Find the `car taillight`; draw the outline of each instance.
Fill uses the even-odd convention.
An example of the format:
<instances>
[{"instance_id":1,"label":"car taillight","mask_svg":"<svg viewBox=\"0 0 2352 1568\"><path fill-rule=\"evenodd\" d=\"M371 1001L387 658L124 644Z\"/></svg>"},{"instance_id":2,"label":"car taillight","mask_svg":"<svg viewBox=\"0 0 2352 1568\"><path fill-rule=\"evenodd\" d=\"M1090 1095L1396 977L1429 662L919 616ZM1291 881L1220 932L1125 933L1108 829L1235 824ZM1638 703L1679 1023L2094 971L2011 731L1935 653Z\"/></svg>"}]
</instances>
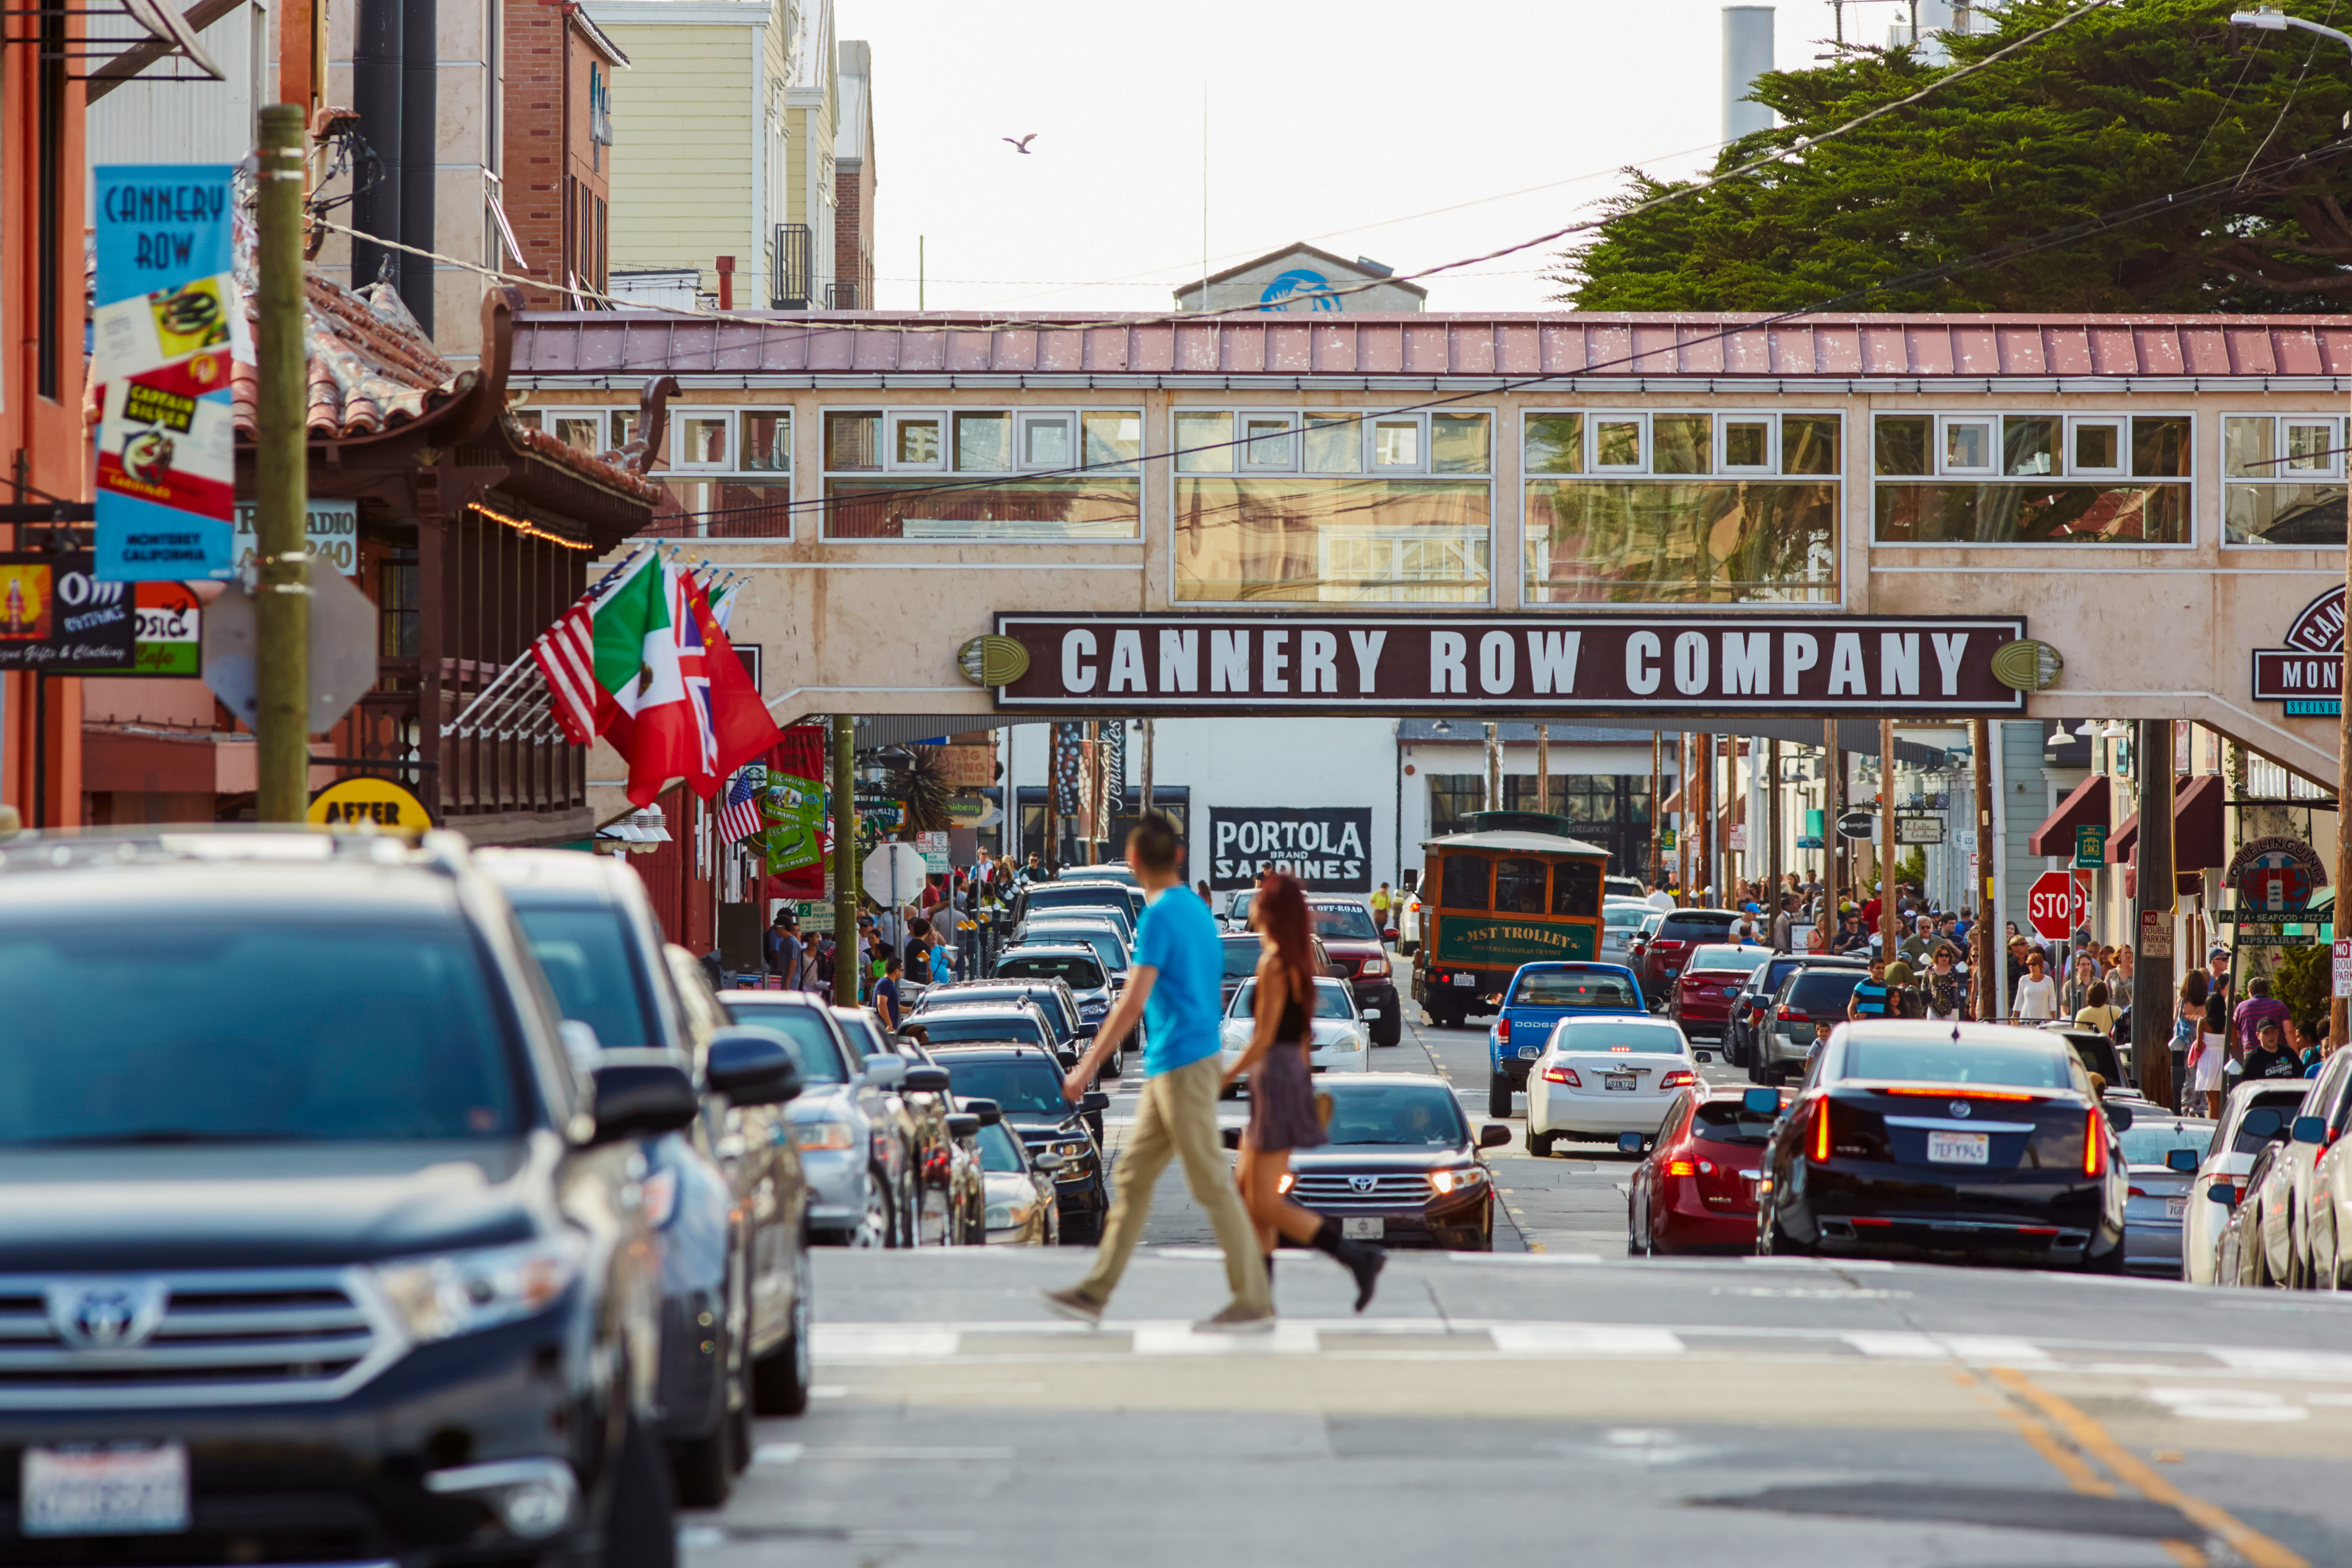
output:
<instances>
[{"instance_id":1,"label":"car taillight","mask_svg":"<svg viewBox=\"0 0 2352 1568\"><path fill-rule=\"evenodd\" d=\"M1831 1158L1831 1101L1825 1098L1817 1103L1812 1157L1816 1163L1825 1163Z\"/></svg>"},{"instance_id":2,"label":"car taillight","mask_svg":"<svg viewBox=\"0 0 2352 1568\"><path fill-rule=\"evenodd\" d=\"M2083 1167L2085 1176L2096 1176L2103 1173L2105 1165L2105 1126L2103 1115L2095 1106L2086 1112L2086 1146Z\"/></svg>"},{"instance_id":3,"label":"car taillight","mask_svg":"<svg viewBox=\"0 0 2352 1568\"><path fill-rule=\"evenodd\" d=\"M1496 1037L1499 1043L1507 1043L1510 1037L1511 1027L1510 1021L1507 1016L1497 1019L1496 1026Z\"/></svg>"},{"instance_id":4,"label":"car taillight","mask_svg":"<svg viewBox=\"0 0 2352 1568\"><path fill-rule=\"evenodd\" d=\"M1580 1088L1580 1080L1575 1069L1569 1067L1556 1065L1545 1069L1542 1076L1546 1081Z\"/></svg>"},{"instance_id":5,"label":"car taillight","mask_svg":"<svg viewBox=\"0 0 2352 1568\"><path fill-rule=\"evenodd\" d=\"M1777 1016L1778 1019L1783 1022L1803 1022L1806 1018L1806 1014L1790 1005L1784 1005L1778 1009Z\"/></svg>"},{"instance_id":6,"label":"car taillight","mask_svg":"<svg viewBox=\"0 0 2352 1568\"><path fill-rule=\"evenodd\" d=\"M1688 1070L1677 1070L1667 1073L1661 1080L1660 1085L1661 1089L1670 1089L1693 1085L1697 1081L1696 1072Z\"/></svg>"},{"instance_id":7,"label":"car taillight","mask_svg":"<svg viewBox=\"0 0 2352 1568\"><path fill-rule=\"evenodd\" d=\"M2137 1185L2130 1185L2127 1190L2127 1196L2133 1198L2143 1198L2149 1195L2144 1189Z\"/></svg>"},{"instance_id":8,"label":"car taillight","mask_svg":"<svg viewBox=\"0 0 2352 1568\"><path fill-rule=\"evenodd\" d=\"M1669 1163L1666 1173L1669 1176L1695 1176L1697 1173L1697 1166L1690 1160L1675 1160Z\"/></svg>"}]
</instances>

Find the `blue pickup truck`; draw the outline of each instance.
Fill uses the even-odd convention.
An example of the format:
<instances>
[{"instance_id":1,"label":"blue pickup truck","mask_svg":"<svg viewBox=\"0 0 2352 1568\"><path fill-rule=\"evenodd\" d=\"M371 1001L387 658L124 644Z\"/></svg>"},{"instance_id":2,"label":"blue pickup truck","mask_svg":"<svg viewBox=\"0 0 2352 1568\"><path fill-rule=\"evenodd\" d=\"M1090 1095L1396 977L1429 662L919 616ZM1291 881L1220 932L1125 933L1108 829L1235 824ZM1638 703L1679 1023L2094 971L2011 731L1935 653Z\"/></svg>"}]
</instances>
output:
<instances>
[{"instance_id":1,"label":"blue pickup truck","mask_svg":"<svg viewBox=\"0 0 2352 1568\"><path fill-rule=\"evenodd\" d=\"M1514 974L1488 1035L1490 1059L1489 1114L1499 1118L1512 1115L1514 1093L1525 1088L1531 1065L1540 1056L1555 1026L1564 1019L1608 1016L1647 1017L1648 1008L1634 973L1624 965L1597 963L1559 962L1525 963Z\"/></svg>"}]
</instances>

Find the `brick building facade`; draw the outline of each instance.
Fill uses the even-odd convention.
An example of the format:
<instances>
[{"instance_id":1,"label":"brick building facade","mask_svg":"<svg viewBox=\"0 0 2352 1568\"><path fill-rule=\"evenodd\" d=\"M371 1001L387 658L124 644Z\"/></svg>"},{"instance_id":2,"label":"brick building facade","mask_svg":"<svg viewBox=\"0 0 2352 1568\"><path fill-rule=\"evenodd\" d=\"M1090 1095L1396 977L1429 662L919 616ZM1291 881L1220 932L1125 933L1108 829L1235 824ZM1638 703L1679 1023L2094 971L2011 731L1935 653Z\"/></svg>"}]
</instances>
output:
<instances>
[{"instance_id":1,"label":"brick building facade","mask_svg":"<svg viewBox=\"0 0 2352 1568\"><path fill-rule=\"evenodd\" d=\"M873 128L869 43L860 40L842 40L838 45L838 123L834 150L835 210L832 308L871 310L875 308L875 207L876 169Z\"/></svg>"},{"instance_id":2,"label":"brick building facade","mask_svg":"<svg viewBox=\"0 0 2352 1568\"><path fill-rule=\"evenodd\" d=\"M519 269L548 280L546 287L525 289L529 309L579 309L568 293L573 288L604 290L609 279L613 76L631 63L621 48L571 0L515 0L504 10L504 205L520 251Z\"/></svg>"}]
</instances>

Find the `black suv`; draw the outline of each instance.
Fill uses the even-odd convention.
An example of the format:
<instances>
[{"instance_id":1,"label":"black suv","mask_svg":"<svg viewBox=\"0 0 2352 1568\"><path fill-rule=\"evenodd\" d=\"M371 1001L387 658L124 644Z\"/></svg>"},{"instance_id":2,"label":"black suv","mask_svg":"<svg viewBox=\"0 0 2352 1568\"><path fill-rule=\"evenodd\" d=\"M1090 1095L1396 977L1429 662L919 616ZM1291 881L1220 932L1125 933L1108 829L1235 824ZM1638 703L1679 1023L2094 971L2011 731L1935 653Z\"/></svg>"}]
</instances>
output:
<instances>
[{"instance_id":1,"label":"black suv","mask_svg":"<svg viewBox=\"0 0 2352 1568\"><path fill-rule=\"evenodd\" d=\"M1062 1165L1055 1172L1060 1238L1065 1242L1095 1242L1109 1208L1109 1194L1102 1146L1085 1122L1087 1116L1098 1117L1108 1105L1108 1096L1090 1090L1075 1108L1062 1097L1065 1065L1045 1051L1030 1046L977 1045L934 1047L932 1058L948 1072L958 1100L991 1100L1033 1154L1051 1152L1061 1156Z\"/></svg>"},{"instance_id":2,"label":"black suv","mask_svg":"<svg viewBox=\"0 0 2352 1568\"><path fill-rule=\"evenodd\" d=\"M656 1425L660 1293L639 1142L692 1123L700 1101L685 1071L660 1060L576 1067L551 992L508 906L454 835L429 834L414 848L387 837L196 831L0 846L0 1314L12 1327L0 1373L0 1559L15 1564L398 1562L404 1568L528 1563L661 1568L674 1560L674 1524ZM713 1059L711 1080L756 1099L779 1091L769 1080Z\"/></svg>"}]
</instances>

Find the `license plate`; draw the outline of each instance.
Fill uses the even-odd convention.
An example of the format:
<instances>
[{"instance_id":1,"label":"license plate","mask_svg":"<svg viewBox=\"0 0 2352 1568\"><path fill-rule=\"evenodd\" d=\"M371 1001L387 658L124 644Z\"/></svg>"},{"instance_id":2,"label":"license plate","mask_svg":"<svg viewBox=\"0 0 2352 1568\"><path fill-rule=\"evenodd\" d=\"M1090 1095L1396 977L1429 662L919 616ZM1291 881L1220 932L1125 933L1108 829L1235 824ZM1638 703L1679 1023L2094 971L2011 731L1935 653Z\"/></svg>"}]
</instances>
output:
<instances>
[{"instance_id":1,"label":"license plate","mask_svg":"<svg viewBox=\"0 0 2352 1568\"><path fill-rule=\"evenodd\" d=\"M1927 1139L1927 1158L1932 1163L1982 1164L1989 1164L1989 1135L1981 1132L1947 1132L1930 1131Z\"/></svg>"},{"instance_id":2,"label":"license plate","mask_svg":"<svg viewBox=\"0 0 2352 1568\"><path fill-rule=\"evenodd\" d=\"M62 1447L29 1447L24 1450L21 1472L20 1530L26 1536L63 1537L186 1531L191 1527L187 1451L183 1444L94 1445Z\"/></svg>"},{"instance_id":3,"label":"license plate","mask_svg":"<svg viewBox=\"0 0 2352 1568\"><path fill-rule=\"evenodd\" d=\"M1612 1091L1633 1091L1637 1087L1637 1080L1632 1074L1621 1077L1613 1076L1604 1077L1604 1089Z\"/></svg>"},{"instance_id":4,"label":"license plate","mask_svg":"<svg viewBox=\"0 0 2352 1568\"><path fill-rule=\"evenodd\" d=\"M1345 1217L1342 1222L1344 1239L1381 1239L1384 1236L1384 1217Z\"/></svg>"},{"instance_id":5,"label":"license plate","mask_svg":"<svg viewBox=\"0 0 2352 1568\"><path fill-rule=\"evenodd\" d=\"M1476 982L1476 975L1457 973L1453 977L1452 984L1455 988L1475 988Z\"/></svg>"},{"instance_id":6,"label":"license plate","mask_svg":"<svg viewBox=\"0 0 2352 1568\"><path fill-rule=\"evenodd\" d=\"M2181 1220L2185 1217L2187 1200L2185 1196L2170 1196L2166 1199L2166 1217L2169 1220Z\"/></svg>"}]
</instances>

